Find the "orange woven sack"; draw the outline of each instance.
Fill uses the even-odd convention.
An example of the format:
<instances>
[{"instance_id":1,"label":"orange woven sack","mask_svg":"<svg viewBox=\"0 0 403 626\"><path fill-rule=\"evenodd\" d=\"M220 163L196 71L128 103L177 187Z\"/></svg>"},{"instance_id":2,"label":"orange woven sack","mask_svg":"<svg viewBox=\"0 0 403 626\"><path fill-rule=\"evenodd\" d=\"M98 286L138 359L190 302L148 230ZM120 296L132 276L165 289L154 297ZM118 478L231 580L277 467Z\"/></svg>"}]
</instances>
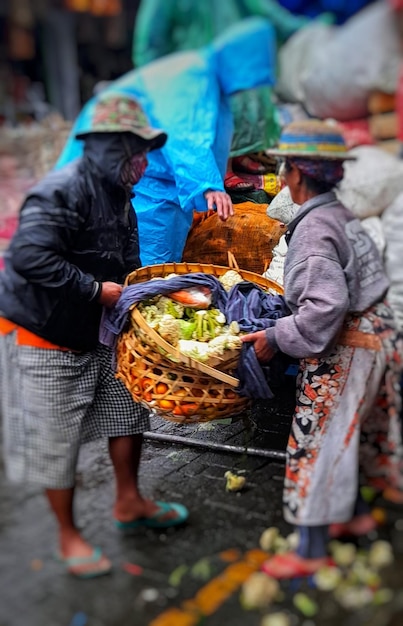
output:
<instances>
[{"instance_id":1,"label":"orange woven sack","mask_svg":"<svg viewBox=\"0 0 403 626\"><path fill-rule=\"evenodd\" d=\"M219 219L216 213L196 214L193 224L188 236L183 255L183 262L210 263L217 265L226 265L229 251L234 255L240 268L259 274L262 274L271 262L273 249L277 244L282 234L286 233L286 226L278 221L267 216L267 205L250 202L243 203L234 205L234 215L224 222Z\"/></svg>"}]
</instances>

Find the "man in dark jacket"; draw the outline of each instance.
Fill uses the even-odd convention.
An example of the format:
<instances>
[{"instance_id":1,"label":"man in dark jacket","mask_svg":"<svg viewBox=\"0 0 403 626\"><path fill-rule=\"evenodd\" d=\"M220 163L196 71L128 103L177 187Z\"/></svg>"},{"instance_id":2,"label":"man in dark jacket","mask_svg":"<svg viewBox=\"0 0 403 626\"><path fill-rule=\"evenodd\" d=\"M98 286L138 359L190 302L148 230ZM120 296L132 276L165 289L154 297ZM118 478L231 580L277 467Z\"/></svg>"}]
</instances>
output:
<instances>
[{"instance_id":1,"label":"man in dark jacket","mask_svg":"<svg viewBox=\"0 0 403 626\"><path fill-rule=\"evenodd\" d=\"M141 178L147 165L147 151L163 146L167 138L165 133L149 127L143 112L135 100L109 93L95 108L90 128L79 135L85 142L84 156L60 170L51 172L30 191L21 209L19 226L5 257L5 269L0 275L0 408L3 415L6 471L10 479L16 481L32 481L43 486L59 527L59 556L69 572L80 577L91 577L110 572L111 564L100 550L89 545L77 529L73 515L75 472L80 443L107 436L116 480L116 499L113 513L117 527L123 530L139 526L163 528L183 522L188 515L184 506L173 503L157 503L144 499L138 490L137 479L143 433L148 427L148 411L134 401L122 383L114 377L110 350L98 342L98 330L103 307L112 307L119 298L125 276L140 265L136 216L130 204L132 186Z\"/></svg>"}]
</instances>

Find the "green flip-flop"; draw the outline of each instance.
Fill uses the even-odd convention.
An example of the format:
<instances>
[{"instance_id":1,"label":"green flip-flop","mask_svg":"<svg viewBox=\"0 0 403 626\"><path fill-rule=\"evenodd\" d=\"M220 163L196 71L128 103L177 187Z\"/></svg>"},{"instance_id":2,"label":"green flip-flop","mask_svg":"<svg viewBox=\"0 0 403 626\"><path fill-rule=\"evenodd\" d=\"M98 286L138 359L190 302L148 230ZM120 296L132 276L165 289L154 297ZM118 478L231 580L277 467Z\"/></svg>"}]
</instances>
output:
<instances>
[{"instance_id":1,"label":"green flip-flop","mask_svg":"<svg viewBox=\"0 0 403 626\"><path fill-rule=\"evenodd\" d=\"M96 546L93 550L92 554L86 557L63 557L59 554L55 555L56 560L65 566L70 574L78 578L86 579L93 578L108 574L111 572L112 567L111 565L100 567L97 569L79 572L73 572L70 568L100 563L104 557L100 548Z\"/></svg>"},{"instance_id":2,"label":"green flip-flop","mask_svg":"<svg viewBox=\"0 0 403 626\"><path fill-rule=\"evenodd\" d=\"M151 517L146 517L138 518L134 520L126 522L115 520L116 527L121 530L131 530L141 527L159 529L165 529L182 524L187 520L189 513L186 507L178 503L160 502L156 502L159 508ZM176 516L168 519L161 519L168 513L173 511L176 513Z\"/></svg>"}]
</instances>

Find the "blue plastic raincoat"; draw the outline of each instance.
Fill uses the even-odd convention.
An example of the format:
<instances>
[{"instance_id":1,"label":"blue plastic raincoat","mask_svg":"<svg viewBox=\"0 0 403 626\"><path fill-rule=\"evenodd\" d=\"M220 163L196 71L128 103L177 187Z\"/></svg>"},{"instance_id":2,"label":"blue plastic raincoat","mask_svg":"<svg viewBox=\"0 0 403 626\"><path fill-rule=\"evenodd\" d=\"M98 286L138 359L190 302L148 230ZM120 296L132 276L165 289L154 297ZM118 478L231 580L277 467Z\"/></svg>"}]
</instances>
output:
<instances>
[{"instance_id":1,"label":"blue plastic raincoat","mask_svg":"<svg viewBox=\"0 0 403 626\"><path fill-rule=\"evenodd\" d=\"M175 53L128 73L109 85L106 91L132 96L140 102L152 126L164 129L168 134L168 140L163 148L149 153L149 164L144 176L134 189L135 195L134 204L138 220L141 261L144 265L181 260L183 250L192 221L194 210L203 211L207 209L204 193L208 190L224 190L223 181L233 133L233 121L228 97L237 91L274 84L276 55L274 30L269 22L261 18L250 18L231 27L211 44L197 51ZM85 106L76 121L66 145L57 164L58 168L82 154L82 142L75 139L75 134L91 127L91 117L96 98L92 98Z\"/></svg>"}]
</instances>

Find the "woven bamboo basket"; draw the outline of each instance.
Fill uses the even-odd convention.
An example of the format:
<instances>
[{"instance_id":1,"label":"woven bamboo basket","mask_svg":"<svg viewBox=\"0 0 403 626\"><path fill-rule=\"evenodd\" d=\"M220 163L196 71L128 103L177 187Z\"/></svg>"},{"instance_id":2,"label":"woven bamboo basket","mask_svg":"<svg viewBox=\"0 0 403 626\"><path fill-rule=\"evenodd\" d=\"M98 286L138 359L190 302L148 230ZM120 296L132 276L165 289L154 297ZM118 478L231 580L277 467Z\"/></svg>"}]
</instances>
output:
<instances>
[{"instance_id":1,"label":"woven bamboo basket","mask_svg":"<svg viewBox=\"0 0 403 626\"><path fill-rule=\"evenodd\" d=\"M234 375L239 356L239 351L228 351L224 359L218 358L208 364L197 361L181 353L149 326L136 307L132 309L128 328L119 336L117 348L117 377L121 379L137 402L141 402L162 417L172 421L183 423L201 422L221 419L238 414L248 406L250 400L235 393L239 382ZM213 275L218 278L236 265L233 258L230 267L193 263L169 263L143 267L128 275L125 285L136 284L173 273L181 275L199 272ZM236 268L244 279L255 283L271 293L282 293L282 287L276 283L257 274Z\"/></svg>"}]
</instances>

